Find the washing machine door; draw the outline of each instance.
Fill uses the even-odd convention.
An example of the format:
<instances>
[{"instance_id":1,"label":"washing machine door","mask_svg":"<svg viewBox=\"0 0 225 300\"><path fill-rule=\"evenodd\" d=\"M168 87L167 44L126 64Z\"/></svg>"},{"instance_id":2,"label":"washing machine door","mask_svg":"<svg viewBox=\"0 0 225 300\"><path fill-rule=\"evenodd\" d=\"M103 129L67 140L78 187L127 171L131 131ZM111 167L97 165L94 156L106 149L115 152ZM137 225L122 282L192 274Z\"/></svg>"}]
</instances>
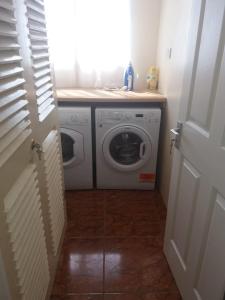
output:
<instances>
[{"instance_id":1,"label":"washing machine door","mask_svg":"<svg viewBox=\"0 0 225 300\"><path fill-rule=\"evenodd\" d=\"M121 127L116 127L106 133L104 137L102 150L106 161L111 166L116 169L120 171L133 171L137 170L146 164L149 160L151 156L152 152L152 145L151 138L145 130L139 127L133 126L119 126Z\"/></svg>"},{"instance_id":2,"label":"washing machine door","mask_svg":"<svg viewBox=\"0 0 225 300\"><path fill-rule=\"evenodd\" d=\"M77 131L65 128L61 128L60 131L61 136L62 152L63 162L63 166L67 168L72 167L81 163L84 159L84 142L83 135Z\"/></svg>"}]
</instances>

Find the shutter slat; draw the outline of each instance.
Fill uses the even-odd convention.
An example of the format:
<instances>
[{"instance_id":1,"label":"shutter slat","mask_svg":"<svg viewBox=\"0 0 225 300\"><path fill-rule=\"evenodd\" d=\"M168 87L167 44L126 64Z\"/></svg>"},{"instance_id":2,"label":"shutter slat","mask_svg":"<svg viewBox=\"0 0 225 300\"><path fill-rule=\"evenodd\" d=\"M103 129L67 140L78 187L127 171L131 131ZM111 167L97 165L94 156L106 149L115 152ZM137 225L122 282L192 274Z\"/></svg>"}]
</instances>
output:
<instances>
[{"instance_id":1,"label":"shutter slat","mask_svg":"<svg viewBox=\"0 0 225 300\"><path fill-rule=\"evenodd\" d=\"M33 2L37 3L37 4L42 6L43 8L44 6L44 2L40 0L33 0Z\"/></svg>"},{"instance_id":2,"label":"shutter slat","mask_svg":"<svg viewBox=\"0 0 225 300\"><path fill-rule=\"evenodd\" d=\"M45 19L43 18L38 17L32 14L28 13L28 18L29 20L37 22L44 25L46 24Z\"/></svg>"},{"instance_id":3,"label":"shutter slat","mask_svg":"<svg viewBox=\"0 0 225 300\"><path fill-rule=\"evenodd\" d=\"M16 151L27 139L31 134L31 129L26 129L18 136L17 137L8 147L6 152L5 150L1 155L0 158L0 167L2 167L6 162Z\"/></svg>"},{"instance_id":4,"label":"shutter slat","mask_svg":"<svg viewBox=\"0 0 225 300\"><path fill-rule=\"evenodd\" d=\"M26 106L27 106L28 102L27 100L21 100L19 101L18 101L14 104L10 106L2 112L0 110L0 122L2 122L8 118L16 112L20 110Z\"/></svg>"},{"instance_id":5,"label":"shutter slat","mask_svg":"<svg viewBox=\"0 0 225 300\"><path fill-rule=\"evenodd\" d=\"M2 12L0 12L0 21L3 22L11 24L15 24L16 23L16 19L7 14L6 14Z\"/></svg>"},{"instance_id":6,"label":"shutter slat","mask_svg":"<svg viewBox=\"0 0 225 300\"><path fill-rule=\"evenodd\" d=\"M7 1L3 0L1 0L0 3L0 8L7 9L5 10L13 11L13 5Z\"/></svg>"},{"instance_id":7,"label":"shutter slat","mask_svg":"<svg viewBox=\"0 0 225 300\"><path fill-rule=\"evenodd\" d=\"M36 60L44 58L49 58L49 54L47 53L41 53L39 54L33 54L32 57L35 61Z\"/></svg>"},{"instance_id":8,"label":"shutter slat","mask_svg":"<svg viewBox=\"0 0 225 300\"><path fill-rule=\"evenodd\" d=\"M7 136L3 141L0 141L0 154L4 151L6 150L7 152L7 148L22 132L30 126L31 122L29 121L23 121L15 127Z\"/></svg>"},{"instance_id":9,"label":"shutter slat","mask_svg":"<svg viewBox=\"0 0 225 300\"><path fill-rule=\"evenodd\" d=\"M53 98L50 98L46 100L43 104L38 107L38 110L39 114L43 113L46 108L55 101L54 100Z\"/></svg>"},{"instance_id":10,"label":"shutter slat","mask_svg":"<svg viewBox=\"0 0 225 300\"><path fill-rule=\"evenodd\" d=\"M35 50L48 50L49 49L48 45L35 45L30 47L32 48L30 49Z\"/></svg>"},{"instance_id":11,"label":"shutter slat","mask_svg":"<svg viewBox=\"0 0 225 300\"><path fill-rule=\"evenodd\" d=\"M27 4L26 4L28 8L32 11L34 11L39 14L43 16L44 18L45 16L45 14L43 8L39 8L37 5L33 4L29 3L31 2L26 1Z\"/></svg>"},{"instance_id":12,"label":"shutter slat","mask_svg":"<svg viewBox=\"0 0 225 300\"><path fill-rule=\"evenodd\" d=\"M0 36L7 37L16 37L17 36L17 32L13 30L9 31L8 30L0 29Z\"/></svg>"},{"instance_id":13,"label":"shutter slat","mask_svg":"<svg viewBox=\"0 0 225 300\"><path fill-rule=\"evenodd\" d=\"M0 98L0 108L9 104L12 102L13 102L26 95L26 91L24 90L17 90L17 91L6 96Z\"/></svg>"},{"instance_id":14,"label":"shutter slat","mask_svg":"<svg viewBox=\"0 0 225 300\"><path fill-rule=\"evenodd\" d=\"M14 67L16 68L11 68L6 70L0 71L0 79L9 77L23 72L23 68L19 67Z\"/></svg>"},{"instance_id":15,"label":"shutter slat","mask_svg":"<svg viewBox=\"0 0 225 300\"><path fill-rule=\"evenodd\" d=\"M16 43L7 42L1 43L0 41L0 51L13 50L19 49L21 47Z\"/></svg>"},{"instance_id":16,"label":"shutter slat","mask_svg":"<svg viewBox=\"0 0 225 300\"><path fill-rule=\"evenodd\" d=\"M48 40L47 37L43 36L36 35L32 34L29 35L29 36L32 42L33 41L47 41Z\"/></svg>"},{"instance_id":17,"label":"shutter slat","mask_svg":"<svg viewBox=\"0 0 225 300\"><path fill-rule=\"evenodd\" d=\"M50 76L46 76L36 81L35 84L36 87L39 88L45 84L51 81L51 77Z\"/></svg>"},{"instance_id":18,"label":"shutter slat","mask_svg":"<svg viewBox=\"0 0 225 300\"><path fill-rule=\"evenodd\" d=\"M18 124L23 120L29 115L29 111L28 110L24 110L17 113L17 114L10 119L3 123L2 126L0 123L0 138L1 138L5 135Z\"/></svg>"},{"instance_id":19,"label":"shutter slat","mask_svg":"<svg viewBox=\"0 0 225 300\"><path fill-rule=\"evenodd\" d=\"M40 105L46 100L53 95L53 91L47 91L47 92L42 95L42 96L37 98L37 102L39 106Z\"/></svg>"},{"instance_id":20,"label":"shutter slat","mask_svg":"<svg viewBox=\"0 0 225 300\"><path fill-rule=\"evenodd\" d=\"M50 62L49 61L45 61L45 62L38 63L33 65L33 68L37 70L48 66L50 65Z\"/></svg>"},{"instance_id":21,"label":"shutter slat","mask_svg":"<svg viewBox=\"0 0 225 300\"><path fill-rule=\"evenodd\" d=\"M39 78L48 74L50 74L50 72L51 72L49 68L42 70L38 72L34 73L34 77L35 79L39 79Z\"/></svg>"},{"instance_id":22,"label":"shutter slat","mask_svg":"<svg viewBox=\"0 0 225 300\"><path fill-rule=\"evenodd\" d=\"M16 89L15 88L20 86L24 84L25 82L26 81L22 78L18 78L20 79L15 79L10 81L6 83L0 84L0 95L3 92L5 92L12 89Z\"/></svg>"},{"instance_id":23,"label":"shutter slat","mask_svg":"<svg viewBox=\"0 0 225 300\"><path fill-rule=\"evenodd\" d=\"M27 26L29 27L29 29L34 31L42 33L46 33L48 31L44 28L39 26L32 25Z\"/></svg>"},{"instance_id":24,"label":"shutter slat","mask_svg":"<svg viewBox=\"0 0 225 300\"><path fill-rule=\"evenodd\" d=\"M51 105L49 106L44 110L46 111L44 111L39 115L39 119L41 122L44 121L47 116L55 109L55 105Z\"/></svg>"},{"instance_id":25,"label":"shutter slat","mask_svg":"<svg viewBox=\"0 0 225 300\"><path fill-rule=\"evenodd\" d=\"M37 90L36 91L37 98L38 97L42 95L47 91L53 87L54 86L50 83L47 83L47 84Z\"/></svg>"},{"instance_id":26,"label":"shutter slat","mask_svg":"<svg viewBox=\"0 0 225 300\"><path fill-rule=\"evenodd\" d=\"M4 55L2 56L0 52L0 65L12 63L21 61L22 60L20 56L16 55L12 56L4 56Z\"/></svg>"}]
</instances>

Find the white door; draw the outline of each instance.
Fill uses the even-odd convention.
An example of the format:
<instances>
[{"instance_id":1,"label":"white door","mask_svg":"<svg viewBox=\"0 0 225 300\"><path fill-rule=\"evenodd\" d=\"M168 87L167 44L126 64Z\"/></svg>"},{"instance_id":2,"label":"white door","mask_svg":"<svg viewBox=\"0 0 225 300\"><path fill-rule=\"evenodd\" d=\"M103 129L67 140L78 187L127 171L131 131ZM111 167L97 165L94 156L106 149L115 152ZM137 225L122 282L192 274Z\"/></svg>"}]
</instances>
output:
<instances>
[{"instance_id":1,"label":"white door","mask_svg":"<svg viewBox=\"0 0 225 300\"><path fill-rule=\"evenodd\" d=\"M225 285L225 173L225 53L224 49L225 37L225 0L194 0L193 5L186 75L184 82L183 95L180 107L180 120L183 124L179 151L175 148L169 199L165 241L165 253L181 292L184 300L220 300L224 299Z\"/></svg>"},{"instance_id":2,"label":"white door","mask_svg":"<svg viewBox=\"0 0 225 300\"><path fill-rule=\"evenodd\" d=\"M47 49L47 39L44 20L44 7L42 1L2 0L0 4L0 186L0 236L1 272L4 276L6 284L2 287L6 290L0 293L8 295L6 299L45 299L48 293L57 259L60 241L64 227L63 186L61 172L61 159L59 145L56 105L53 96Z\"/></svg>"}]
</instances>

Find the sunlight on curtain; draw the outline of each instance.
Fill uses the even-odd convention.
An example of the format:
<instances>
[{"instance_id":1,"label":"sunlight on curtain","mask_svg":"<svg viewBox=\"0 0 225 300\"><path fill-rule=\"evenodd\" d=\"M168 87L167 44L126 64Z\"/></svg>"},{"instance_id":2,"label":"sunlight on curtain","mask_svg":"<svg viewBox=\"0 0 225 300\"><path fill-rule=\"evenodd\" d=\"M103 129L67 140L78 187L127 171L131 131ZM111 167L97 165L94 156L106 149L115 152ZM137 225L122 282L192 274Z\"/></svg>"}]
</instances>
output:
<instances>
[{"instance_id":1,"label":"sunlight on curtain","mask_svg":"<svg viewBox=\"0 0 225 300\"><path fill-rule=\"evenodd\" d=\"M51 57L53 62L57 87L117 87L122 85L123 71L130 59L130 13L129 0L68 0L60 1L46 0L46 8Z\"/></svg>"}]
</instances>

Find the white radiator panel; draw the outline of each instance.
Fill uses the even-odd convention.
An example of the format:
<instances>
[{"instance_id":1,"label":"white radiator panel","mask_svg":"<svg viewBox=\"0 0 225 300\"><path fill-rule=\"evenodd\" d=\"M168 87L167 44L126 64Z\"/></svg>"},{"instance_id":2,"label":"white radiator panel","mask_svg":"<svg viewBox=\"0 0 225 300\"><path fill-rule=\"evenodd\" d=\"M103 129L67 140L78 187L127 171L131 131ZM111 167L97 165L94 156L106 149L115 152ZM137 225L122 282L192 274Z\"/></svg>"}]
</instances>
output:
<instances>
[{"instance_id":1,"label":"white radiator panel","mask_svg":"<svg viewBox=\"0 0 225 300\"><path fill-rule=\"evenodd\" d=\"M37 174L34 164L28 166L18 179L10 191L4 199L4 205L10 238L15 261L20 292L23 300L37 299L38 300L45 299L49 282L49 271L47 253L43 224L40 205L40 197L37 178Z\"/></svg>"},{"instance_id":2,"label":"white radiator panel","mask_svg":"<svg viewBox=\"0 0 225 300\"><path fill-rule=\"evenodd\" d=\"M48 46L46 25L45 16L44 5L41 0L26 0L27 14L28 25L30 42L31 44L31 55L33 66L33 77L36 90L36 97L38 109L39 121L42 122L51 112L55 107L55 101L52 97L53 92L52 89L52 80L50 74L50 67Z\"/></svg>"},{"instance_id":3,"label":"white radiator panel","mask_svg":"<svg viewBox=\"0 0 225 300\"><path fill-rule=\"evenodd\" d=\"M27 107L26 92L23 85L24 85L25 81L23 77L23 69L21 66L21 61L22 59L19 52L19 47L17 37L16 20L14 16L14 11L13 2L4 0L0 4L0 168L23 143L31 133L30 122L28 118L29 114Z\"/></svg>"},{"instance_id":4,"label":"white radiator panel","mask_svg":"<svg viewBox=\"0 0 225 300\"><path fill-rule=\"evenodd\" d=\"M47 181L48 199L49 212L50 216L51 224L51 230L53 251L56 256L58 249L64 226L65 219L64 218L64 206L63 201L64 197L64 193L62 177L61 168L60 153L58 137L57 131L52 130L45 140L43 144L45 173Z\"/></svg>"}]
</instances>

